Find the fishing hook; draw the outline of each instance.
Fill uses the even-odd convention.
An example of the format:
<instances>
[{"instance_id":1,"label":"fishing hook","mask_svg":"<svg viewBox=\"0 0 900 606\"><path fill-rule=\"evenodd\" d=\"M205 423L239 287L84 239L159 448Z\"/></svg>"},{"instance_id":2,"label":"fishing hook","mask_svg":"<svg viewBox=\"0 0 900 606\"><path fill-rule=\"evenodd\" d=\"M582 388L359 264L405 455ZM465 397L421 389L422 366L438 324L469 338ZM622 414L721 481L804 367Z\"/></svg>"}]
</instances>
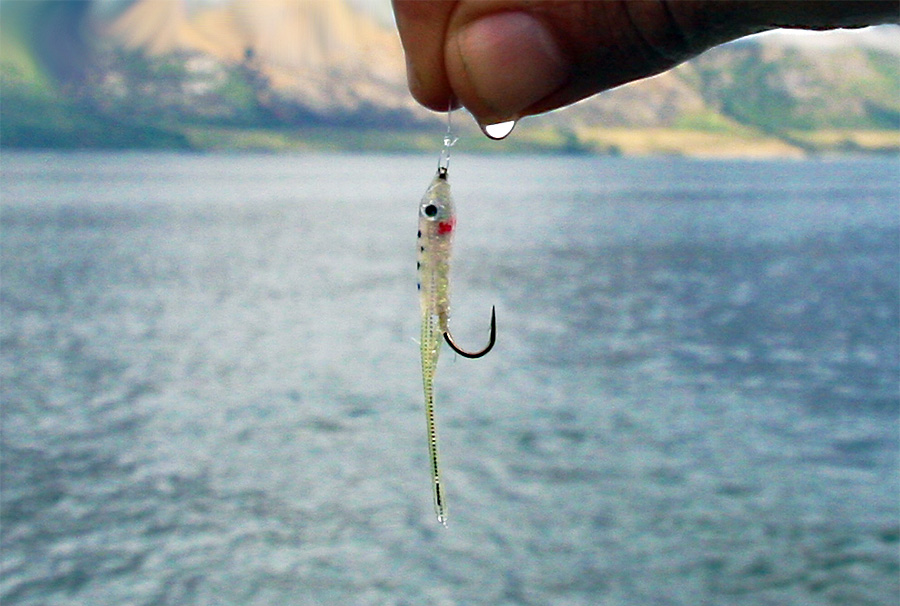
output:
<instances>
[{"instance_id":1,"label":"fishing hook","mask_svg":"<svg viewBox=\"0 0 900 606\"><path fill-rule=\"evenodd\" d=\"M454 341L449 330L443 332L444 339L452 350L464 357L474 359L485 356L494 346L496 339L496 321L495 306L492 306L492 313L490 325L490 334L489 341L486 347L480 351L476 352L468 352L460 348Z\"/></svg>"}]
</instances>

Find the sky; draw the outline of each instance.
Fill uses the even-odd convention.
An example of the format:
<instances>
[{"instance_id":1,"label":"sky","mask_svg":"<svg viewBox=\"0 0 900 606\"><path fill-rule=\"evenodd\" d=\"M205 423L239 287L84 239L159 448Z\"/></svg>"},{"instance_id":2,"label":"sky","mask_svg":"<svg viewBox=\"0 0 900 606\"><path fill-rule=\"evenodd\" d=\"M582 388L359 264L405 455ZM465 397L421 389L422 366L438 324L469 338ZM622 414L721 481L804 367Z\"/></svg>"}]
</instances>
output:
<instances>
[{"instance_id":1,"label":"sky","mask_svg":"<svg viewBox=\"0 0 900 606\"><path fill-rule=\"evenodd\" d=\"M382 23L393 26L394 22L391 4L391 0L347 0L350 5L363 9L379 19Z\"/></svg>"}]
</instances>

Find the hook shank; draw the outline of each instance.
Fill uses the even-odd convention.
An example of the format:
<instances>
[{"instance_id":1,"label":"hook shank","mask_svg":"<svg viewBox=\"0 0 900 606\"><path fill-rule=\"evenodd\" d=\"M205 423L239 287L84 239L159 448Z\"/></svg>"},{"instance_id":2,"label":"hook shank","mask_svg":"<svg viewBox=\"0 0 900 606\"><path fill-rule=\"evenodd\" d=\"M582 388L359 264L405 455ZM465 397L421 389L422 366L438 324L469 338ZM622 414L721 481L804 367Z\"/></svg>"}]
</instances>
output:
<instances>
[{"instance_id":1,"label":"hook shank","mask_svg":"<svg viewBox=\"0 0 900 606\"><path fill-rule=\"evenodd\" d=\"M462 349L455 343L449 330L443 333L444 338L451 349L461 356L472 359L483 357L493 348L496 340L496 319L495 308L493 305L490 326L490 335L488 344L485 348L477 352L469 352Z\"/></svg>"}]
</instances>

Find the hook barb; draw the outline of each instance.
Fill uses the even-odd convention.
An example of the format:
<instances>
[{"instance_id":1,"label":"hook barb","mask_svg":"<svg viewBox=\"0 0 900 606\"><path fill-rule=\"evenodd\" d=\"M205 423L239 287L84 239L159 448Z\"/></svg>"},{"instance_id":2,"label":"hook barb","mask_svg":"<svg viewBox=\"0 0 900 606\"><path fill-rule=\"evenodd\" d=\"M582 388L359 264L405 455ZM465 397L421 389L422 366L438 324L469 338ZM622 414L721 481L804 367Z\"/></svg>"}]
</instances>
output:
<instances>
[{"instance_id":1,"label":"hook barb","mask_svg":"<svg viewBox=\"0 0 900 606\"><path fill-rule=\"evenodd\" d=\"M488 344L485 348L477 352L469 352L462 349L455 343L449 331L445 331L443 334L445 340L451 349L458 354L464 357L472 359L476 359L484 356L492 350L496 340L496 321L495 306L492 306L492 312L490 326L490 335Z\"/></svg>"}]
</instances>

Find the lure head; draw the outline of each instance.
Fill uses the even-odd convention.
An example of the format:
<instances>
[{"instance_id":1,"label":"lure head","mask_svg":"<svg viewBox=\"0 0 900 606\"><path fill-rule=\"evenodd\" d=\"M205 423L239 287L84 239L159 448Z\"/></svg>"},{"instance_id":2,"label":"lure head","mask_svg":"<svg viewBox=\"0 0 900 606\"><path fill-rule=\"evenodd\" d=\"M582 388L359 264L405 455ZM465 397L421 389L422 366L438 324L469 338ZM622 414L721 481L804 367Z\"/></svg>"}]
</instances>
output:
<instances>
[{"instance_id":1,"label":"lure head","mask_svg":"<svg viewBox=\"0 0 900 606\"><path fill-rule=\"evenodd\" d=\"M450 195L450 187L446 177L446 172L439 171L420 202L419 213L420 222L425 222L426 225L433 224L433 230L439 235L449 234L453 229L455 222L455 216L452 199Z\"/></svg>"}]
</instances>

